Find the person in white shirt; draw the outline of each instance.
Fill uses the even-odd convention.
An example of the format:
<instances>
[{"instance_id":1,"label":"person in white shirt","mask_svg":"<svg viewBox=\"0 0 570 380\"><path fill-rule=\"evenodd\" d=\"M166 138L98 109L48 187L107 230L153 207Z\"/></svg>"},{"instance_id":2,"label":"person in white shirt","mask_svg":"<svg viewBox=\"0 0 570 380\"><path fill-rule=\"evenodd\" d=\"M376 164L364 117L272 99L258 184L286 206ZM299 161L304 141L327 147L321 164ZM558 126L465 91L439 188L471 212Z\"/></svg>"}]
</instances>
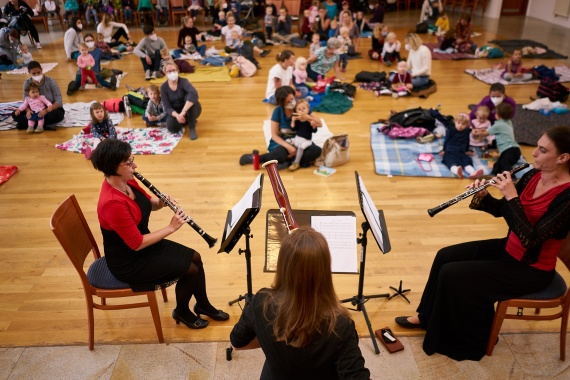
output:
<instances>
[{"instance_id":1,"label":"person in white shirt","mask_svg":"<svg viewBox=\"0 0 570 380\"><path fill-rule=\"evenodd\" d=\"M293 68L295 64L295 56L293 52L289 50L284 50L276 56L277 63L271 68L269 72L266 90L266 94L265 98L268 103L277 105L275 93L278 88L285 86L289 86L295 90L295 97L298 98L306 97L308 93L308 89L305 87L295 88L293 81Z\"/></svg>"},{"instance_id":2,"label":"person in white shirt","mask_svg":"<svg viewBox=\"0 0 570 380\"><path fill-rule=\"evenodd\" d=\"M104 37L104 41L111 47L115 47L124 43L120 41L120 37L124 37L127 41L130 46L134 44L130 36L129 31L127 27L124 23L120 23L113 21L113 16L110 14L105 14L101 22L97 26L97 33L101 33ZM118 28L114 34L113 30L114 26Z\"/></svg>"},{"instance_id":3,"label":"person in white shirt","mask_svg":"<svg viewBox=\"0 0 570 380\"><path fill-rule=\"evenodd\" d=\"M409 33L405 38L405 49L409 51L408 55L407 64L412 77L412 83L414 87L422 87L429 83L431 72L432 57L429 48L423 45L420 37L414 33Z\"/></svg>"}]
</instances>

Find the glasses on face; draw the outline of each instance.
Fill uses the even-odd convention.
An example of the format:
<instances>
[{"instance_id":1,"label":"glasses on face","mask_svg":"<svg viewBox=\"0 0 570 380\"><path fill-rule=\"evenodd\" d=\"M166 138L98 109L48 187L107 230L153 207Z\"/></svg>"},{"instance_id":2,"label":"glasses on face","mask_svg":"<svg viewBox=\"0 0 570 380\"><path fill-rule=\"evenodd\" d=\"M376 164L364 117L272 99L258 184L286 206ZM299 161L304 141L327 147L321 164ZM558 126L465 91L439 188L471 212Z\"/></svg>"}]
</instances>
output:
<instances>
[{"instance_id":1,"label":"glasses on face","mask_svg":"<svg viewBox=\"0 0 570 380\"><path fill-rule=\"evenodd\" d=\"M166 74L175 73L178 71L176 69L172 69L172 70L165 71Z\"/></svg>"},{"instance_id":2,"label":"glasses on face","mask_svg":"<svg viewBox=\"0 0 570 380\"><path fill-rule=\"evenodd\" d=\"M120 165L132 167L134 163L135 158L133 157L131 157L127 162L123 163L120 164Z\"/></svg>"}]
</instances>

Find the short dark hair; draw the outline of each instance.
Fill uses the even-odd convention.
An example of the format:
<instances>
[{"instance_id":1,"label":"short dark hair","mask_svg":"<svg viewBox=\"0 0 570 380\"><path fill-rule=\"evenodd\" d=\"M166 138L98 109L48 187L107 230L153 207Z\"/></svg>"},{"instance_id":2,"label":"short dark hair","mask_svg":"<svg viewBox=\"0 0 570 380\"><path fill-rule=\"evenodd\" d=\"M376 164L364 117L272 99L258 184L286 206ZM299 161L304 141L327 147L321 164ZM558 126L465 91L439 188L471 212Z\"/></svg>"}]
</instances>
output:
<instances>
[{"instance_id":1,"label":"short dark hair","mask_svg":"<svg viewBox=\"0 0 570 380\"><path fill-rule=\"evenodd\" d=\"M118 165L128 160L132 152L131 146L126 142L121 140L108 138L99 143L91 155L90 159L94 168L99 171L100 171L106 176L116 176Z\"/></svg>"},{"instance_id":2,"label":"short dark hair","mask_svg":"<svg viewBox=\"0 0 570 380\"><path fill-rule=\"evenodd\" d=\"M505 87L503 84L499 83L495 83L491 85L490 90L489 92L498 91L504 94L505 94Z\"/></svg>"},{"instance_id":3,"label":"short dark hair","mask_svg":"<svg viewBox=\"0 0 570 380\"><path fill-rule=\"evenodd\" d=\"M499 104L496 108L496 112L499 117L504 120L508 120L512 118L514 111L513 107L508 103L503 102Z\"/></svg>"},{"instance_id":4,"label":"short dark hair","mask_svg":"<svg viewBox=\"0 0 570 380\"><path fill-rule=\"evenodd\" d=\"M38 68L42 69L41 64L37 61L30 61L27 66L28 72L29 72L33 69Z\"/></svg>"},{"instance_id":5,"label":"short dark hair","mask_svg":"<svg viewBox=\"0 0 570 380\"><path fill-rule=\"evenodd\" d=\"M284 107L286 98L291 94L295 95L295 92L292 87L288 86L282 86L277 89L275 93L275 97L277 105L280 106Z\"/></svg>"},{"instance_id":6,"label":"short dark hair","mask_svg":"<svg viewBox=\"0 0 570 380\"><path fill-rule=\"evenodd\" d=\"M149 35L153 33L155 29L153 24L148 24L144 26L143 31L144 35Z\"/></svg>"}]
</instances>

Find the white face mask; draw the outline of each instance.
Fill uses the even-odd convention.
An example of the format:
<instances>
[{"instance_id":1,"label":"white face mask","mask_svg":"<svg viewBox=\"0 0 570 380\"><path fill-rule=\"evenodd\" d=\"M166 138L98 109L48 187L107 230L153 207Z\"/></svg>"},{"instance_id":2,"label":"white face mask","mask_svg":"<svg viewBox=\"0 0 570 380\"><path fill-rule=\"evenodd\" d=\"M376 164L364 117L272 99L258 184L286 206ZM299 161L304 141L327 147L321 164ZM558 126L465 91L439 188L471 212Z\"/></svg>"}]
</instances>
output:
<instances>
[{"instance_id":1,"label":"white face mask","mask_svg":"<svg viewBox=\"0 0 570 380\"><path fill-rule=\"evenodd\" d=\"M497 106L503 102L503 97L491 97L491 100L494 105Z\"/></svg>"},{"instance_id":2,"label":"white face mask","mask_svg":"<svg viewBox=\"0 0 570 380\"><path fill-rule=\"evenodd\" d=\"M295 109L296 104L296 100L294 99L292 100L287 104L285 108L292 110Z\"/></svg>"},{"instance_id":3,"label":"white face mask","mask_svg":"<svg viewBox=\"0 0 570 380\"><path fill-rule=\"evenodd\" d=\"M172 73L168 73L167 76L168 80L173 81L177 80L178 78L178 72L170 72Z\"/></svg>"},{"instance_id":4,"label":"white face mask","mask_svg":"<svg viewBox=\"0 0 570 380\"><path fill-rule=\"evenodd\" d=\"M410 51L411 50L411 46L409 44L405 44L405 50Z\"/></svg>"},{"instance_id":5,"label":"white face mask","mask_svg":"<svg viewBox=\"0 0 570 380\"><path fill-rule=\"evenodd\" d=\"M155 41L158 39L157 35L155 34L151 35L149 37L150 40Z\"/></svg>"},{"instance_id":6,"label":"white face mask","mask_svg":"<svg viewBox=\"0 0 570 380\"><path fill-rule=\"evenodd\" d=\"M33 76L32 75L32 80L38 83L42 81L43 77L44 77L43 74L39 74L41 75Z\"/></svg>"},{"instance_id":7,"label":"white face mask","mask_svg":"<svg viewBox=\"0 0 570 380\"><path fill-rule=\"evenodd\" d=\"M95 45L94 46L94 41L89 41L91 42L86 42L86 46L90 49L94 47Z\"/></svg>"},{"instance_id":8,"label":"white face mask","mask_svg":"<svg viewBox=\"0 0 570 380\"><path fill-rule=\"evenodd\" d=\"M77 24L76 28L77 26L77 29L82 30L83 26L82 24Z\"/></svg>"}]
</instances>

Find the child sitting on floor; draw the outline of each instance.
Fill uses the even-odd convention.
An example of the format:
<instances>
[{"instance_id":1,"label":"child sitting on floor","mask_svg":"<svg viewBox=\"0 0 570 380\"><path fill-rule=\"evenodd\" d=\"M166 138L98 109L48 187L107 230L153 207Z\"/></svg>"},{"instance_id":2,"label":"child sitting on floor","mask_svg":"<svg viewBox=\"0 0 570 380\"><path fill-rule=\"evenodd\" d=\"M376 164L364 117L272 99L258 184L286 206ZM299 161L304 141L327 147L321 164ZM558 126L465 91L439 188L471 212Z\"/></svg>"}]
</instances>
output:
<instances>
[{"instance_id":1,"label":"child sitting on floor","mask_svg":"<svg viewBox=\"0 0 570 380\"><path fill-rule=\"evenodd\" d=\"M155 85L150 85L147 90L147 92L149 99L146 110L142 118L146 122L146 126L149 127L157 126L160 127L165 127L166 123L167 115L164 109L160 96L160 92L159 88Z\"/></svg>"},{"instance_id":2,"label":"child sitting on floor","mask_svg":"<svg viewBox=\"0 0 570 380\"><path fill-rule=\"evenodd\" d=\"M400 55L401 43L396 37L396 34L393 32L389 32L385 40L383 47L381 57L382 55L382 60L388 68L393 62L399 62L401 59Z\"/></svg>"},{"instance_id":3,"label":"child sitting on floor","mask_svg":"<svg viewBox=\"0 0 570 380\"><path fill-rule=\"evenodd\" d=\"M91 119L90 128L90 132L92 139L91 144L86 146L85 151L85 156L88 160L93 152L101 141L108 138L117 139L117 133L115 127L110 119L106 110L100 102L94 102L90 107L90 113Z\"/></svg>"},{"instance_id":4,"label":"child sitting on floor","mask_svg":"<svg viewBox=\"0 0 570 380\"><path fill-rule=\"evenodd\" d=\"M500 77L508 81L527 81L532 79L532 74L524 72L525 71L522 66L522 51L519 49L514 50L510 61L504 64L504 70Z\"/></svg>"},{"instance_id":5,"label":"child sitting on floor","mask_svg":"<svg viewBox=\"0 0 570 380\"><path fill-rule=\"evenodd\" d=\"M295 137L286 141L295 147L296 147L296 155L294 161L288 168L291 172L299 169L301 159L305 149L312 145L312 134L318 131L314 121L302 121L300 118L300 114L310 114L310 105L306 99L300 99L296 101L295 112L292 117L291 124L292 129L296 131Z\"/></svg>"},{"instance_id":6,"label":"child sitting on floor","mask_svg":"<svg viewBox=\"0 0 570 380\"><path fill-rule=\"evenodd\" d=\"M19 53L21 58L22 58L22 67L24 66L28 66L26 65L33 60L32 54L29 52L28 47L26 44L21 44Z\"/></svg>"},{"instance_id":7,"label":"child sitting on floor","mask_svg":"<svg viewBox=\"0 0 570 380\"><path fill-rule=\"evenodd\" d=\"M408 71L407 66L407 62L402 60L398 63L397 70L391 81L391 89L393 98L397 98L400 96L406 96L410 94L413 88L411 75Z\"/></svg>"},{"instance_id":8,"label":"child sitting on floor","mask_svg":"<svg viewBox=\"0 0 570 380\"><path fill-rule=\"evenodd\" d=\"M472 180L484 174L482 168L475 170L473 166L473 161L471 157L474 153L469 150L469 138L471 129L468 127L470 120L468 114L462 113L455 118L455 125L448 128L443 145L443 150L438 154L443 157L442 162L449 168L451 172L459 178L463 180L463 168Z\"/></svg>"},{"instance_id":9,"label":"child sitting on floor","mask_svg":"<svg viewBox=\"0 0 570 380\"><path fill-rule=\"evenodd\" d=\"M40 133L44 131L44 117L39 115L39 113L47 108L52 106L52 103L40 94L39 86L33 82L30 82L25 88L26 96L24 102L14 113L17 117L22 111L26 111L28 108L32 111L28 119L28 124L27 133L33 133L37 120L37 128L35 132Z\"/></svg>"},{"instance_id":10,"label":"child sitting on floor","mask_svg":"<svg viewBox=\"0 0 570 380\"><path fill-rule=\"evenodd\" d=\"M165 75L164 68L168 62L172 61L176 64L178 68L180 73L194 73L194 67L190 63L185 60L181 59L175 59L173 60L167 48L164 48L160 50L161 59L160 64L160 73L156 76Z\"/></svg>"},{"instance_id":11,"label":"child sitting on floor","mask_svg":"<svg viewBox=\"0 0 570 380\"><path fill-rule=\"evenodd\" d=\"M437 27L437 30L435 34L438 36L443 36L448 32L450 28L449 19L445 10L442 10L439 17L435 23L435 27Z\"/></svg>"},{"instance_id":12,"label":"child sitting on floor","mask_svg":"<svg viewBox=\"0 0 570 380\"><path fill-rule=\"evenodd\" d=\"M300 85L301 86L307 87L306 83L308 76L306 69L307 67L307 59L303 57L298 57L296 60L295 64L295 68L293 72L295 86L297 89Z\"/></svg>"},{"instance_id":13,"label":"child sitting on floor","mask_svg":"<svg viewBox=\"0 0 570 380\"><path fill-rule=\"evenodd\" d=\"M474 147L480 147L483 151L487 149L492 143L494 137L489 135L485 136L480 131L487 131L492 126L488 118L490 113L489 107L484 106L480 106L477 110L475 119L471 120L471 124L470 145Z\"/></svg>"}]
</instances>

